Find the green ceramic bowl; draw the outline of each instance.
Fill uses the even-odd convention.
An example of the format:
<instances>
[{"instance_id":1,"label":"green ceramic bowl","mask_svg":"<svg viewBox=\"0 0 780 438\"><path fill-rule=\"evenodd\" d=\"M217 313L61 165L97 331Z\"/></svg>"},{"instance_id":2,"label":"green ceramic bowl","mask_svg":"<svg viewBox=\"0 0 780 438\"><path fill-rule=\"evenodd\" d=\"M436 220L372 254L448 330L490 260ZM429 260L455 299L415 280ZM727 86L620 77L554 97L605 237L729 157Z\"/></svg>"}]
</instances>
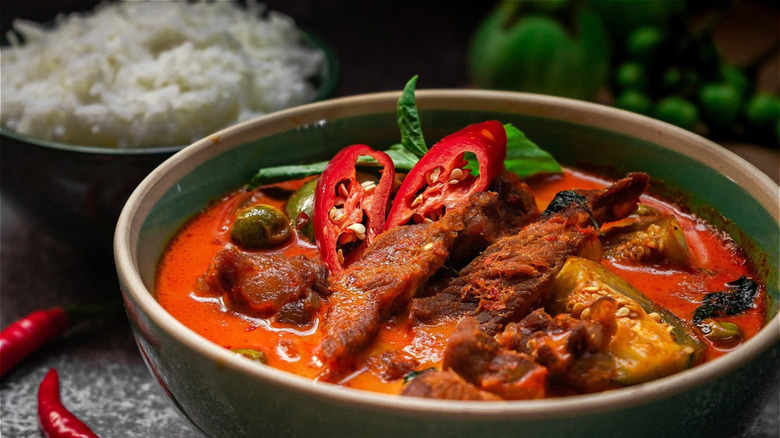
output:
<instances>
[{"instance_id":1,"label":"green ceramic bowl","mask_svg":"<svg viewBox=\"0 0 780 438\"><path fill-rule=\"evenodd\" d=\"M184 145L121 149L56 142L22 134L0 126L0 188L3 202L8 203L26 214L27 219L37 222L54 235L74 246L110 255L114 230L119 213L133 190L151 171L176 152L182 149ZM318 76L313 78L317 91L314 101L321 101L330 96L338 83L339 67L337 58L331 47L317 36L310 33L303 33L303 39L307 45L321 49L325 54L325 61Z\"/></svg>"},{"instance_id":2,"label":"green ceramic bowl","mask_svg":"<svg viewBox=\"0 0 780 438\"><path fill-rule=\"evenodd\" d=\"M320 383L246 361L191 331L165 311L154 298L155 266L168 240L185 221L217 197L246 183L259 167L327 158L345 145L361 142L380 148L398 140L395 111L398 93L383 93L331 100L284 111L223 130L186 148L154 170L133 193L120 216L115 237L115 258L124 299L140 352L174 406L199 434L216 437L271 436L444 436L448 437L551 436L735 436L757 415L778 383L780 355L780 318L778 314L778 233L779 229L778 186L745 161L699 136L647 118L595 104L527 94L483 91L425 90L416 93L426 136L435 139L471 123L493 118L512 123L567 165L596 165L619 172L643 170L673 187L687 191L693 211L713 219L712 207L730 220L721 222L749 251L769 286L770 302L767 326L738 350L690 370L649 383L602 393L546 400L499 402L468 402L433 400L383 395Z\"/></svg>"}]
</instances>

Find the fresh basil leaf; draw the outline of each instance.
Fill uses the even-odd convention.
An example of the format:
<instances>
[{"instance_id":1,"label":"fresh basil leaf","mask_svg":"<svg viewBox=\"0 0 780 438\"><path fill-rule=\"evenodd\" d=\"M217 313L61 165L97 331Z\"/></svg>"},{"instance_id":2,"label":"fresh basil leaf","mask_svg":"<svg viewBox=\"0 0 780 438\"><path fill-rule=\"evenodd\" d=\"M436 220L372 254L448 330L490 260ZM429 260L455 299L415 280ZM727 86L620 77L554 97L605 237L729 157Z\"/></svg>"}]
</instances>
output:
<instances>
[{"instance_id":1,"label":"fresh basil leaf","mask_svg":"<svg viewBox=\"0 0 780 438\"><path fill-rule=\"evenodd\" d=\"M521 179L539 173L562 173L562 168L558 162L547 152L540 148L534 142L527 138L525 134L511 124L505 124L505 128L507 135L507 156L505 161L505 165L508 170L517 174Z\"/></svg>"},{"instance_id":2,"label":"fresh basil leaf","mask_svg":"<svg viewBox=\"0 0 780 438\"><path fill-rule=\"evenodd\" d=\"M405 148L400 144L394 144L389 149L384 151L386 153L392 158L396 171L403 171L407 172L411 170L414 165L420 160L416 155Z\"/></svg>"},{"instance_id":3,"label":"fresh basil leaf","mask_svg":"<svg viewBox=\"0 0 780 438\"><path fill-rule=\"evenodd\" d=\"M250 181L248 188L250 189L269 184L301 178L322 173L328 161L322 161L309 164L292 165L288 165L260 168Z\"/></svg>"},{"instance_id":4,"label":"fresh basil leaf","mask_svg":"<svg viewBox=\"0 0 780 438\"><path fill-rule=\"evenodd\" d=\"M398 102L398 123L402 139L401 144L395 144L385 151L393 161L397 171L409 171L428 150L424 142L414 94L417 79L415 75L407 84ZM506 168L523 178L539 173L561 173L562 169L559 163L548 153L540 148L523 133L511 124L504 124L507 135L507 156L505 162ZM249 188L320 174L327 165L327 161L308 164L277 166L260 169L250 182ZM478 175L478 165L475 155L467 152L464 157L470 162L466 167L472 170L473 174ZM379 165L371 157L360 157L357 163L365 165Z\"/></svg>"},{"instance_id":5,"label":"fresh basil leaf","mask_svg":"<svg viewBox=\"0 0 780 438\"><path fill-rule=\"evenodd\" d=\"M508 170L517 174L521 179L539 173L561 173L562 169L559 163L548 153L540 148L533 142L520 130L510 124L504 124L507 136L507 156L505 160L505 166ZM468 152L464 155L464 159L468 161L466 168L471 170L474 175L479 175L478 162L473 153Z\"/></svg>"},{"instance_id":6,"label":"fresh basil leaf","mask_svg":"<svg viewBox=\"0 0 780 438\"><path fill-rule=\"evenodd\" d=\"M423 156L428 150L422 132L419 115L416 103L415 93L415 89L418 76L414 75L406 84L397 104L397 120L401 135L401 143L405 149L409 151L419 158Z\"/></svg>"}]
</instances>

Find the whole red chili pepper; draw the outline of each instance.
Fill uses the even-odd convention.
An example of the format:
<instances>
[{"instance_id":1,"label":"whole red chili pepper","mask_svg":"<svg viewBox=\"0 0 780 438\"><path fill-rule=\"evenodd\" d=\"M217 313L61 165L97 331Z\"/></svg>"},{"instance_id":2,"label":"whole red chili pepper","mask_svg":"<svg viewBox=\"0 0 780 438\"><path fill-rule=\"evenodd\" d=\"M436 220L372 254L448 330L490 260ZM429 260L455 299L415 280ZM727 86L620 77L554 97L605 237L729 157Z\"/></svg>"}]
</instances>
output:
<instances>
[{"instance_id":1,"label":"whole red chili pepper","mask_svg":"<svg viewBox=\"0 0 780 438\"><path fill-rule=\"evenodd\" d=\"M328 265L332 274L338 275L352 261L360 257L373 240L384 228L385 215L394 179L394 165L391 158L383 152L377 151L366 145L352 145L343 149L331 159L318 180L315 190L314 212L313 219L315 240L323 261ZM356 171L356 160L362 156L370 156L383 167L379 183L371 181L362 184L358 181Z\"/></svg>"},{"instance_id":2,"label":"whole red chili pepper","mask_svg":"<svg viewBox=\"0 0 780 438\"><path fill-rule=\"evenodd\" d=\"M19 362L49 341L59 336L67 329L77 322L91 315L104 312L106 308L58 307L35 311L12 323L0 333L0 378L4 375Z\"/></svg>"},{"instance_id":3,"label":"whole red chili pepper","mask_svg":"<svg viewBox=\"0 0 780 438\"><path fill-rule=\"evenodd\" d=\"M470 125L441 139L418 161L405 178L397 192L391 209L385 222L385 229L413 222L438 219L446 210L466 200L472 193L485 190L504 166L507 139L505 129L499 121L488 121ZM464 156L468 152L474 153L478 161L479 176L475 176L465 167L467 163Z\"/></svg>"},{"instance_id":4,"label":"whole red chili pepper","mask_svg":"<svg viewBox=\"0 0 780 438\"><path fill-rule=\"evenodd\" d=\"M50 369L39 386L38 393L38 416L41 429L47 438L96 438L97 436L89 427L64 407L61 401L60 394L59 378L56 369Z\"/></svg>"}]
</instances>

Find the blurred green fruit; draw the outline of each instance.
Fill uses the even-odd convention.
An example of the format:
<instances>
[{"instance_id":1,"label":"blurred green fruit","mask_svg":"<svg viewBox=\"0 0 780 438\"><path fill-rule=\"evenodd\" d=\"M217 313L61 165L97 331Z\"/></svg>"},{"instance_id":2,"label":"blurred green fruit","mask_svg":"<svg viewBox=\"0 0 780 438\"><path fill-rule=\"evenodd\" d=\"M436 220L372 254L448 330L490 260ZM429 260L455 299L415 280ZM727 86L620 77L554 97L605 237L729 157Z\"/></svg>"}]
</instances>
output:
<instances>
[{"instance_id":1,"label":"blurred green fruit","mask_svg":"<svg viewBox=\"0 0 780 438\"><path fill-rule=\"evenodd\" d=\"M629 36L626 45L626 54L628 59L636 61L646 65L653 61L663 45L665 39L663 31L658 26L643 26L633 31Z\"/></svg>"},{"instance_id":2,"label":"blurred green fruit","mask_svg":"<svg viewBox=\"0 0 780 438\"><path fill-rule=\"evenodd\" d=\"M715 130L728 130L734 126L741 111L743 102L740 91L733 85L726 83L711 83L703 86L699 93L699 99L703 116L709 127Z\"/></svg>"},{"instance_id":3,"label":"blurred green fruit","mask_svg":"<svg viewBox=\"0 0 780 438\"><path fill-rule=\"evenodd\" d=\"M610 46L606 30L599 17L594 13L582 7L571 9L577 33L571 35L557 18L539 13L523 14L521 2L506 1L500 4L478 27L469 50L469 66L472 78L477 86L484 88L532 92L582 99L591 99L605 85L608 75L610 55Z\"/></svg>"},{"instance_id":4,"label":"blurred green fruit","mask_svg":"<svg viewBox=\"0 0 780 438\"><path fill-rule=\"evenodd\" d=\"M698 109L693 103L688 100L678 96L670 96L663 99L656 104L655 115L658 119L685 129L693 131L699 121L699 113Z\"/></svg>"},{"instance_id":5,"label":"blurred green fruit","mask_svg":"<svg viewBox=\"0 0 780 438\"><path fill-rule=\"evenodd\" d=\"M627 90L617 96L615 103L615 107L643 115L651 115L652 111L652 101L646 94L638 90L631 89L633 90Z\"/></svg>"},{"instance_id":6,"label":"blurred green fruit","mask_svg":"<svg viewBox=\"0 0 780 438\"><path fill-rule=\"evenodd\" d=\"M615 73L615 86L621 91L634 89L635 90L646 90L648 85L648 79L643 66L635 62L627 62L619 65Z\"/></svg>"},{"instance_id":7,"label":"blurred green fruit","mask_svg":"<svg viewBox=\"0 0 780 438\"><path fill-rule=\"evenodd\" d=\"M745 96L751 86L749 78L743 70L735 66L725 63L721 66L720 73L720 77L724 83L725 82L735 87L739 91L742 96Z\"/></svg>"},{"instance_id":8,"label":"blurred green fruit","mask_svg":"<svg viewBox=\"0 0 780 438\"><path fill-rule=\"evenodd\" d=\"M755 129L764 130L772 126L774 122L780 120L780 97L776 95L771 95L767 93L758 93L750 98L746 105L745 115L749 125Z\"/></svg>"}]
</instances>

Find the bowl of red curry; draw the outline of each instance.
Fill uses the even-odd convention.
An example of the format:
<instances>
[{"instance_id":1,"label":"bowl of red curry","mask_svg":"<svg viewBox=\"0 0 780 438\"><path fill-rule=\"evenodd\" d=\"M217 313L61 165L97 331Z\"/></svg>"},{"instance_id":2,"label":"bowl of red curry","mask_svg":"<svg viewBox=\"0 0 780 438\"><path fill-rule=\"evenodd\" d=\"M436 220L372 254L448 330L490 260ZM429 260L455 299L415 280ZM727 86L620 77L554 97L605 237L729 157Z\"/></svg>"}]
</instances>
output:
<instances>
[{"instance_id":1,"label":"bowl of red curry","mask_svg":"<svg viewBox=\"0 0 780 438\"><path fill-rule=\"evenodd\" d=\"M125 305L141 354L169 400L196 432L210 436L735 436L749 426L779 382L780 324L778 313L778 186L745 161L701 137L648 118L589 103L529 94L470 90L413 90L340 98L282 111L217 132L179 152L152 172L130 196L116 227L114 252Z\"/></svg>"}]
</instances>

